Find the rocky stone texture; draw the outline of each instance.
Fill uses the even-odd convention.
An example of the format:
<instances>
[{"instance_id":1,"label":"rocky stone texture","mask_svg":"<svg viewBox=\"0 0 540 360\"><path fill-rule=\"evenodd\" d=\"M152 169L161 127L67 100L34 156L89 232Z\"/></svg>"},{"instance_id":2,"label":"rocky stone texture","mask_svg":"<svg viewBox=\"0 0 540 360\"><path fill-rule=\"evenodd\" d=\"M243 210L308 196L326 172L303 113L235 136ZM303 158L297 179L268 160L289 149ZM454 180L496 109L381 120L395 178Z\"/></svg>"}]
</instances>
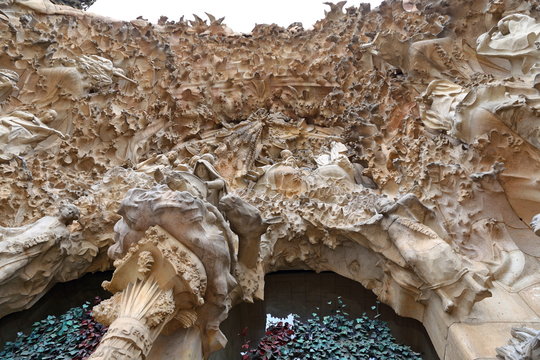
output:
<instances>
[{"instance_id":1,"label":"rocky stone texture","mask_svg":"<svg viewBox=\"0 0 540 360\"><path fill-rule=\"evenodd\" d=\"M29 299L0 313L8 313L28 306L56 281L67 281L90 271L109 268L115 258L116 273L107 288L118 295L99 309L103 321L111 323L111 331L94 358L105 358L118 351L123 356L165 358L171 354L204 356L224 343L218 326L234 303L263 297L264 273L285 269L330 270L360 282L401 315L422 320L442 360L493 358L510 337L512 325L540 329L540 239L538 231L540 164L538 58L540 2L532 0L426 1L386 1L373 11L366 5L344 9L343 2L331 6L325 17L307 31L297 23L285 29L275 25L257 25L250 34L236 34L217 18L171 21L163 17L155 26L142 19L124 23L39 0L11 0L0 4L0 32L4 50L0 56L0 214L3 244L20 242L33 253L40 255L41 233L51 235L42 253L58 254L68 241L84 243L93 251L72 251L68 262L78 264L77 269L63 272L65 259L57 256L20 265L1 287L24 288ZM79 218L59 235L44 226L42 232L14 239L15 234L48 218L63 202L70 202L80 210ZM8 273L18 255L1 247L0 274ZM21 276L37 269L48 276L37 278ZM207 256L196 246L217 246ZM136 338L142 341L139 348L128 347ZM122 338L123 329L135 337ZM152 307L163 309L154 315Z\"/></svg>"}]
</instances>

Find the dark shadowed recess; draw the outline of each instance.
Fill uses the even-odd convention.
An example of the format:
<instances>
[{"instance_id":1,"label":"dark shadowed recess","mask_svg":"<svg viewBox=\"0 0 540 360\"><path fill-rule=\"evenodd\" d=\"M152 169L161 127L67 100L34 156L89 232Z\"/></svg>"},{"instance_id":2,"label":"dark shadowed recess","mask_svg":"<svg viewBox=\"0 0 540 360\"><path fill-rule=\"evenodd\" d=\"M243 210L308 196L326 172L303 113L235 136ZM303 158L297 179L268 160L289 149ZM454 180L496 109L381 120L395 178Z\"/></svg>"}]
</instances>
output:
<instances>
[{"instance_id":1,"label":"dark shadowed recess","mask_svg":"<svg viewBox=\"0 0 540 360\"><path fill-rule=\"evenodd\" d=\"M64 283L59 283L54 286L35 304L29 309L11 314L6 316L0 320L0 349L4 347L5 342L15 340L17 332L30 333L33 323L44 319L49 315L61 315L71 308L81 306L84 302L93 300L97 295L103 299L109 298L111 294L100 287L101 283L106 280L110 280L113 272L100 272L92 274L87 274L79 279Z\"/></svg>"},{"instance_id":2,"label":"dark shadowed recess","mask_svg":"<svg viewBox=\"0 0 540 360\"><path fill-rule=\"evenodd\" d=\"M264 335L264 330L267 313L280 318L286 317L290 313L298 314L302 319L306 319L315 311L322 315L328 315L335 307L335 302L339 295L347 306L348 312L353 319L365 312L372 317L377 313L370 308L377 304L376 296L360 284L331 272L318 273L307 271L289 271L269 274L265 277L265 301L257 301L252 304L240 304L232 309L227 320L222 324L221 328L229 340L227 348L212 355L210 360L226 360L239 359L243 337L239 334L244 328L248 327L248 339L251 339L253 344ZM398 316L390 307L383 304L378 304L379 319L386 321L398 343L409 345L415 351L421 353L423 360L439 360L435 350L423 325L416 320Z\"/></svg>"},{"instance_id":3,"label":"dark shadowed recess","mask_svg":"<svg viewBox=\"0 0 540 360\"><path fill-rule=\"evenodd\" d=\"M306 271L291 271L268 274L265 278L265 301L257 301L252 304L240 304L232 309L227 320L222 325L222 329L229 340L227 348L212 355L211 360L227 360L238 359L244 339L239 333L246 327L248 328L248 338L255 342L263 336L267 312L277 317L285 317L291 312L305 319L319 307L319 314L324 315L331 313L338 295L342 298L351 317L359 316L365 312L372 316L376 313L370 308L376 304L376 296L370 291L365 289L358 283L330 272L318 273ZM50 315L59 315L98 296L104 299L110 297L109 293L101 288L101 283L111 278L112 272L88 274L77 280L56 285L30 309L12 314L0 319L0 349L6 341L14 340L18 331L28 333L33 323L43 319ZM424 360L439 360L431 342L422 324L416 320L400 317L389 307L383 304L377 304L381 320L387 321L398 343L409 345L415 351L421 353Z\"/></svg>"}]
</instances>

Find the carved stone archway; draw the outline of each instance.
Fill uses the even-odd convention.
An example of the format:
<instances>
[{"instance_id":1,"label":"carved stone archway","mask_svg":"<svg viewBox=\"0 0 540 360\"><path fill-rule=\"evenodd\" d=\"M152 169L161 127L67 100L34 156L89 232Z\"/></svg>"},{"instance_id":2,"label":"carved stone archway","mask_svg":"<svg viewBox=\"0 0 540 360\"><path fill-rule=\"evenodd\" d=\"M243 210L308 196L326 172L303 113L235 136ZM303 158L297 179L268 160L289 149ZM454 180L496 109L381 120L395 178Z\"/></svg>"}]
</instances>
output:
<instances>
[{"instance_id":1,"label":"carved stone archway","mask_svg":"<svg viewBox=\"0 0 540 360\"><path fill-rule=\"evenodd\" d=\"M0 278L2 314L21 310L43 295L56 282L68 281L86 273L116 267L116 272L107 287L118 295L95 311L113 327L94 358L122 350L124 356L146 357L159 348L179 352L171 343L181 343L203 358L226 342L219 326L235 303L263 297L264 274L281 269L330 270L360 283L401 314L423 322L442 360L495 358L497 348L507 343L513 326L540 327L540 240L536 215L540 210L539 72L539 8L534 1L517 0L441 1L386 1L373 11L368 5L344 9L344 2L335 3L311 31L299 26L256 25L251 34L236 34L217 18L172 21L162 18L156 25L139 18L130 22L116 21L42 0L8 0L0 3L0 35L4 42L0 65ZM498 352L500 357L522 356L537 349L535 330L513 330L516 340ZM67 202L78 208L80 218L52 215Z\"/></svg>"}]
</instances>

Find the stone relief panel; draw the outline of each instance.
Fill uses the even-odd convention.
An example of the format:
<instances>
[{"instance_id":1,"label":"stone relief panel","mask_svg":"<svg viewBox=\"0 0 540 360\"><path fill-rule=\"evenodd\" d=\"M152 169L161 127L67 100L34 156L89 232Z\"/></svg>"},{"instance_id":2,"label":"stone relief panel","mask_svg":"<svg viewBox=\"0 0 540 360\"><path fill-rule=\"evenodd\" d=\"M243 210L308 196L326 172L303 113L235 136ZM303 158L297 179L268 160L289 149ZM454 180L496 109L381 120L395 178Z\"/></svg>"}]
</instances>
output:
<instances>
[{"instance_id":1,"label":"stone relief panel","mask_svg":"<svg viewBox=\"0 0 540 360\"><path fill-rule=\"evenodd\" d=\"M79 211L73 204L64 204L60 208L56 216L46 216L33 223L19 227L0 227L0 284L2 291L0 298L0 316L31 307L57 281L67 281L76 279L82 275L98 251L97 247L90 242L82 239L80 232L74 231L71 223L79 218Z\"/></svg>"},{"instance_id":2,"label":"stone relief panel","mask_svg":"<svg viewBox=\"0 0 540 360\"><path fill-rule=\"evenodd\" d=\"M162 17L156 25L143 19L121 22L39 0L11 0L0 4L0 33L4 46L0 59L0 239L2 303L0 316L31 306L51 285L94 271L115 268L115 274L106 287L115 295L95 312L112 329L94 358L158 358L170 350L203 358L226 343L218 327L235 303L264 298L264 273L285 269L331 270L362 283L399 314L423 321L442 359L493 358L509 336L509 324L534 328L538 321L540 238L538 232L540 155L538 135L538 23L540 6L537 1L385 1L376 9L331 4L324 18L308 30L296 23L287 28L258 24L250 34L236 34L218 17L172 20ZM530 332L519 330L516 339L500 356L523 356ZM488 326L493 335L467 342L471 326ZM63 202L78 208L76 217L52 216ZM165 336L182 339L175 348Z\"/></svg>"}]
</instances>

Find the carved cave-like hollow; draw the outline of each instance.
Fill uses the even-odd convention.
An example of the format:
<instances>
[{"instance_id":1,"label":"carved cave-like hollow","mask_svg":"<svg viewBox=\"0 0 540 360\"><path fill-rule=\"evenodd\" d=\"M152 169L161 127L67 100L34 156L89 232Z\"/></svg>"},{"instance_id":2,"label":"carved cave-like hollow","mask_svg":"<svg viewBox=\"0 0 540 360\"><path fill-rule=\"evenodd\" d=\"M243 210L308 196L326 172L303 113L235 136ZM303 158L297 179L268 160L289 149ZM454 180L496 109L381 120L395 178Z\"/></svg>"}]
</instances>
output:
<instances>
[{"instance_id":1,"label":"carved cave-like hollow","mask_svg":"<svg viewBox=\"0 0 540 360\"><path fill-rule=\"evenodd\" d=\"M266 313L281 318L293 313L305 319L318 307L322 315L328 314L333 308L334 304L328 305L329 301L335 302L338 296L343 299L352 317L360 316L363 312L374 315L370 307L376 304L376 296L358 283L331 272L316 273L309 271L282 271L265 276L265 300L252 303L242 303L234 307L229 314L228 318L222 325L222 329L229 340L226 348L211 355L210 360L226 360L238 358L245 338L239 335L244 328L248 328L247 338L254 343L264 335L265 329ZM33 323L47 317L47 315L59 315L71 307L78 306L84 302L98 296L104 299L110 295L101 288L101 282L110 278L111 272L87 274L80 279L56 285L30 309L9 315L0 320L0 347L16 338L17 332L29 333ZM408 345L415 351L421 353L423 360L435 360L439 359L426 331L419 321L398 316L389 306L378 304L380 319L388 323L397 342Z\"/></svg>"},{"instance_id":2,"label":"carved cave-like hollow","mask_svg":"<svg viewBox=\"0 0 540 360\"><path fill-rule=\"evenodd\" d=\"M6 342L15 340L19 331L26 334L31 332L33 323L44 319L49 315L59 316L71 308L80 306L86 301L90 301L96 297L106 299L112 295L101 287L102 282L110 279L112 275L111 271L88 274L76 280L63 283L58 283L51 288L41 299L28 309L10 314L0 319L0 350L3 348Z\"/></svg>"},{"instance_id":3,"label":"carved cave-like hollow","mask_svg":"<svg viewBox=\"0 0 540 360\"><path fill-rule=\"evenodd\" d=\"M257 301L253 304L243 303L236 306L231 310L227 319L221 325L222 330L229 340L226 348L213 354L209 360L223 360L238 359L244 339L239 334L246 326L248 330L248 338L253 346L264 335L265 329L266 314L271 314L275 317L283 318L291 313L299 315L303 319L307 319L319 306L321 315L328 315L334 308L336 299L340 296L346 305L349 313L352 318L359 316L366 311L371 317L376 313L370 309L376 302L377 298L372 292L364 288L361 284L331 272L316 273L311 271L282 271L265 275L265 301ZM421 354L423 360L440 360L423 325L416 320L399 316L388 305L378 304L378 310L381 315L380 319L388 323L397 342L408 345L415 351ZM329 301L333 301L331 305L327 305Z\"/></svg>"}]
</instances>

